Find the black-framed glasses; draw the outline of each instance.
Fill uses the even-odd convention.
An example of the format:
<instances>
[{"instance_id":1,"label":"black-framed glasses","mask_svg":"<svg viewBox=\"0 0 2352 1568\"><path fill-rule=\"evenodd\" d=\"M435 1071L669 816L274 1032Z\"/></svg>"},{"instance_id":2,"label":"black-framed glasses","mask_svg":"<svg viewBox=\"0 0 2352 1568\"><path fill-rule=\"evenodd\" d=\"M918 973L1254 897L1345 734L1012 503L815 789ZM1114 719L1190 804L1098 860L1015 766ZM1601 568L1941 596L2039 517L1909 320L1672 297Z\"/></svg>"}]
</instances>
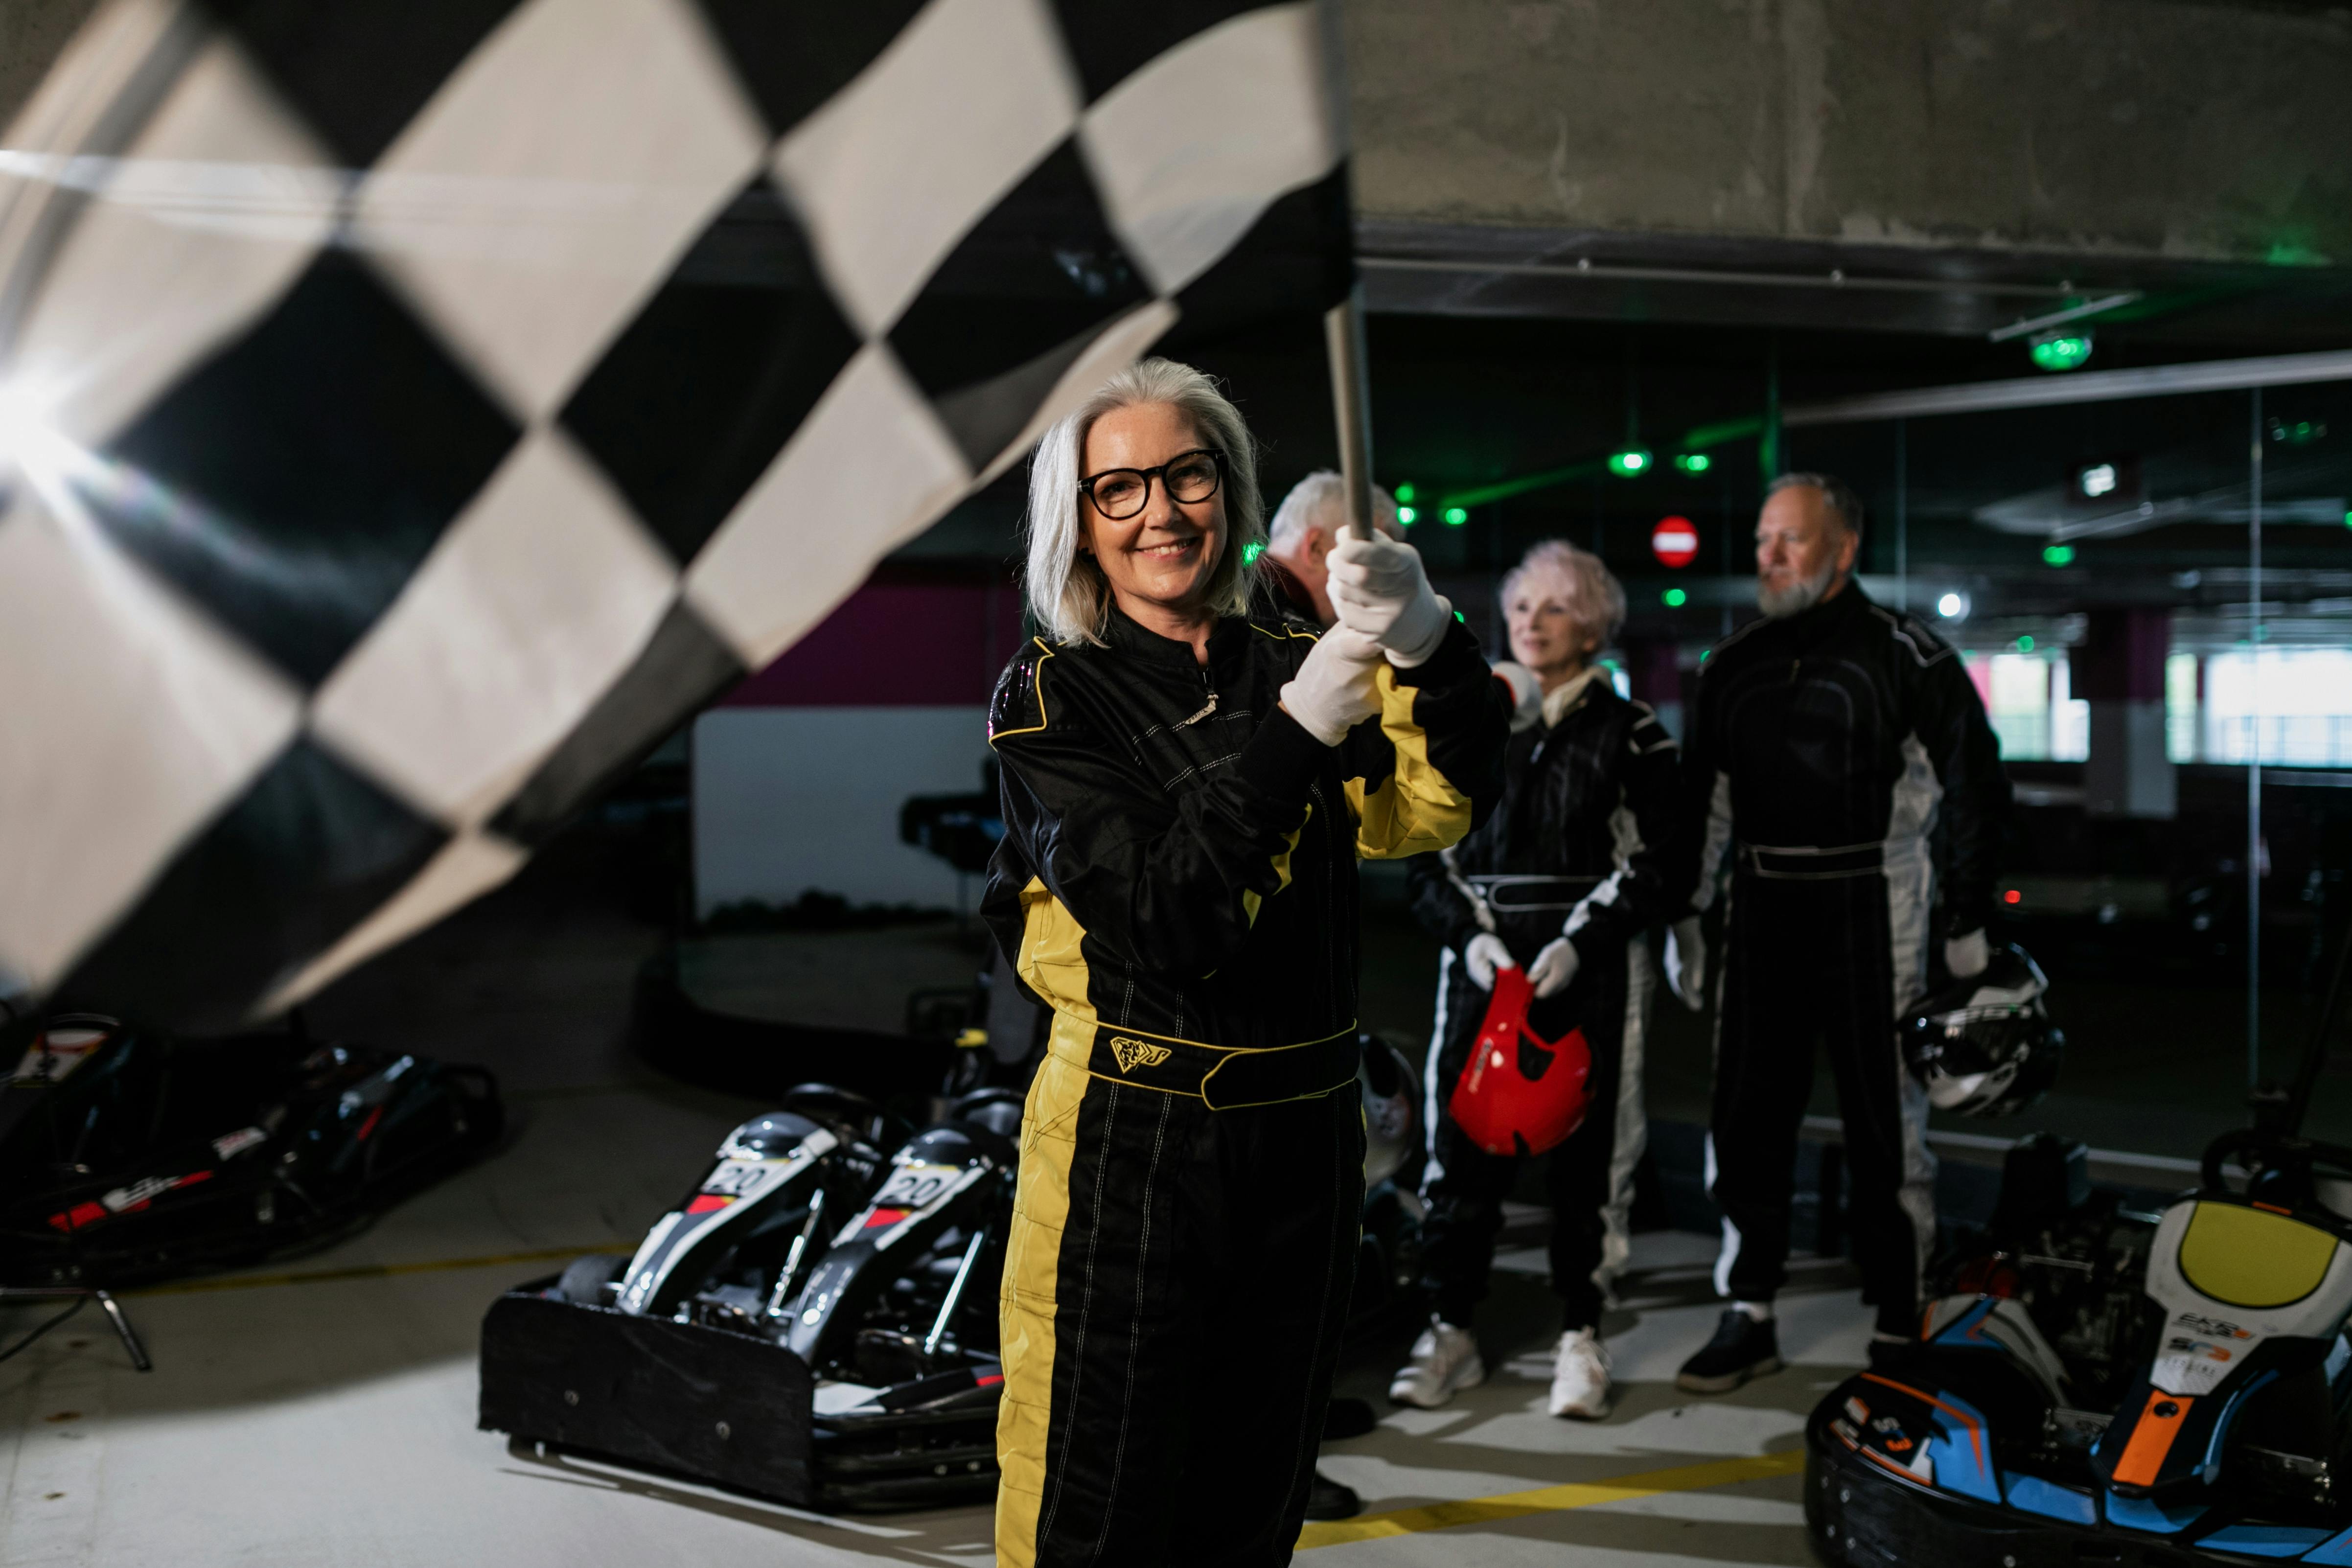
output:
<instances>
[{"instance_id":1,"label":"black-framed glasses","mask_svg":"<svg viewBox=\"0 0 2352 1568\"><path fill-rule=\"evenodd\" d=\"M1225 459L1220 451L1204 448L1185 452L1153 468L1110 468L1079 480L1078 489L1106 520L1122 521L1139 514L1147 505L1151 480L1157 476L1171 501L1189 504L1202 501L1217 493Z\"/></svg>"}]
</instances>

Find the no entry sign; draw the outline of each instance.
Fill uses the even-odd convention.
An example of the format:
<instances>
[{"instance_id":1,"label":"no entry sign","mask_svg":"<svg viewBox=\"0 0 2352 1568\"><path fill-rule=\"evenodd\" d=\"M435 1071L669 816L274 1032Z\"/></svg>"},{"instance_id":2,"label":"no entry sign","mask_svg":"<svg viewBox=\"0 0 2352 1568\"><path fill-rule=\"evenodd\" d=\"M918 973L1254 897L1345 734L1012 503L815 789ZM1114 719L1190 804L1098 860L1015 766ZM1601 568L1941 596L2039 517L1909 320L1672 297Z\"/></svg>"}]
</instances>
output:
<instances>
[{"instance_id":1,"label":"no entry sign","mask_svg":"<svg viewBox=\"0 0 2352 1568\"><path fill-rule=\"evenodd\" d=\"M1659 562L1669 568L1681 568L1696 558L1699 549L1699 540L1695 525L1685 518L1677 515L1665 517L1658 522L1653 531L1651 542L1653 552Z\"/></svg>"}]
</instances>

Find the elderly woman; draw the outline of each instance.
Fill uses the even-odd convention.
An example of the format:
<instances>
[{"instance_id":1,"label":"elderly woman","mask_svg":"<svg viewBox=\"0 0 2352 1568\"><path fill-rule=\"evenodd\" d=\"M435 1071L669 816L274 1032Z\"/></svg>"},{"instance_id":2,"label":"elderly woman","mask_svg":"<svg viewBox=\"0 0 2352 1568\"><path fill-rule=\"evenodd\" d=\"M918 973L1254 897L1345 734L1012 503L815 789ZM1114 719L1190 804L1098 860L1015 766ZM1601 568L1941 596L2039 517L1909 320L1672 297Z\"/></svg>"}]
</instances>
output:
<instances>
[{"instance_id":1,"label":"elderly woman","mask_svg":"<svg viewBox=\"0 0 2352 1568\"><path fill-rule=\"evenodd\" d=\"M1486 1153L1444 1114L1486 1009L1497 970L1524 964L1535 995L1529 1026L1549 1040L1580 1027L1591 1052L1591 1106L1582 1125L1544 1159L1553 1213L1549 1256L1552 1288L1564 1305L1549 1408L1557 1415L1596 1419L1607 1412L1611 1386L1597 1330L1612 1281L1625 1261L1632 1175L1646 1135L1639 1089L1644 1024L1652 988L1644 929L1679 914L1687 888L1673 876L1668 838L1678 822L1676 746L1646 705L1619 698L1593 656L1612 640L1626 611L1622 589L1597 557L1557 540L1538 544L1506 578L1501 591L1514 666L1498 669L1523 697L1507 751L1503 800L1493 816L1455 847L1418 859L1412 869L1415 910L1442 942L1435 1029L1427 1066L1429 1157L1424 1177L1423 1276L1434 1314L1389 1391L1392 1401L1433 1408L1486 1375L1471 1328L1474 1307L1485 1295L1505 1197L1515 1184L1520 1158Z\"/></svg>"},{"instance_id":2,"label":"elderly woman","mask_svg":"<svg viewBox=\"0 0 2352 1568\"><path fill-rule=\"evenodd\" d=\"M1236 409L1197 370L1153 359L1120 374L1045 436L1032 468L1026 598L1045 634L1016 654L993 693L989 736L1001 763L1004 834L983 908L1021 982L1052 1010L1048 1048L1027 1098L1015 1211L1000 1294L1004 1367L996 1542L1000 1564L1286 1563L1302 1516L1358 1247L1363 1133L1356 1086L1357 858L1434 851L1467 833L1494 798L1507 730L1507 696L1405 544L1352 541L1335 552L1344 621L1329 633L1251 607L1264 524L1250 437Z\"/></svg>"}]
</instances>

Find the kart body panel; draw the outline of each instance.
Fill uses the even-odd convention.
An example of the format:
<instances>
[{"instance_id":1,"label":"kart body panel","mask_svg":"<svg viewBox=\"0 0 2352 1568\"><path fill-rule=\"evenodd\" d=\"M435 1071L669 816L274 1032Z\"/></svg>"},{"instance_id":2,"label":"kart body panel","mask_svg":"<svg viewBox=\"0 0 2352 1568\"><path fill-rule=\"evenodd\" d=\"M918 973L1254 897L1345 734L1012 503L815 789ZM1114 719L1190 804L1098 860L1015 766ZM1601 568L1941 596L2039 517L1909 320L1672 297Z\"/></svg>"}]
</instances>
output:
<instances>
[{"instance_id":1,"label":"kart body panel","mask_svg":"<svg viewBox=\"0 0 2352 1568\"><path fill-rule=\"evenodd\" d=\"M2092 1267L2063 1257L1999 1253L2019 1265L1973 1266L1978 1279L2002 1293L1947 1296L1927 1311L1920 1342L1836 1387L1810 1417L1805 1507L1816 1551L1825 1563L1873 1567L1897 1561L1941 1568L2055 1568L2090 1563L2162 1565L2197 1562L2352 1563L2352 1503L2340 1479L2352 1446L2352 1348L2342 1332L2352 1313L2352 1222L2312 1202L2268 1201L2217 1182L2170 1204L2157 1223L2137 1277L2148 1310L2138 1321L2139 1370L2107 1384L2090 1408L2073 1407L2094 1381L2081 1359L2062 1353L2022 1299L2021 1269L2034 1266Z\"/></svg>"},{"instance_id":2,"label":"kart body panel","mask_svg":"<svg viewBox=\"0 0 2352 1568\"><path fill-rule=\"evenodd\" d=\"M0 1081L0 1284L126 1287L194 1269L247 1263L294 1247L321 1243L365 1223L380 1209L488 1151L503 1131L503 1107L489 1073L406 1053L274 1033L188 1041L147 1034L86 1014L52 1018L0 1035L13 1073Z\"/></svg>"}]
</instances>

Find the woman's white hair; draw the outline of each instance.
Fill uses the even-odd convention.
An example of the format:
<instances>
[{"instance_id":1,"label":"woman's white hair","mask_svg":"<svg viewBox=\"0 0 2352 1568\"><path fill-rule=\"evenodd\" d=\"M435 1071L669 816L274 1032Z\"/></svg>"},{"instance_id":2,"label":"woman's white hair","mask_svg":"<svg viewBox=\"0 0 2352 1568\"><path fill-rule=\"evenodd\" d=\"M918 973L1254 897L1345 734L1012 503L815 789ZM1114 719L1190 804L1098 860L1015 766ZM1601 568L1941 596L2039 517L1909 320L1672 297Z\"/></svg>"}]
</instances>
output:
<instances>
[{"instance_id":1,"label":"woman's white hair","mask_svg":"<svg viewBox=\"0 0 2352 1568\"><path fill-rule=\"evenodd\" d=\"M1211 378L1190 365L1154 356L1117 373L1073 413L1048 428L1031 464L1024 589L1030 613L1054 640L1101 645L1111 603L1109 587L1097 563L1079 549L1086 538L1079 483L1085 442L1093 424L1105 414L1131 405L1166 403L1187 416L1199 431L1203 443L1222 454L1224 471L1220 491L1227 521L1226 537L1207 586L1207 607L1217 616L1246 616L1265 534L1263 500L1257 487L1254 444L1243 417Z\"/></svg>"},{"instance_id":2,"label":"woman's white hair","mask_svg":"<svg viewBox=\"0 0 2352 1568\"><path fill-rule=\"evenodd\" d=\"M1536 543L1503 581L1499 594L1507 612L1510 600L1520 587L1556 592L1580 626L1599 637L1601 648L1612 646L1626 616L1626 598L1622 586L1598 556L1559 539Z\"/></svg>"}]
</instances>

